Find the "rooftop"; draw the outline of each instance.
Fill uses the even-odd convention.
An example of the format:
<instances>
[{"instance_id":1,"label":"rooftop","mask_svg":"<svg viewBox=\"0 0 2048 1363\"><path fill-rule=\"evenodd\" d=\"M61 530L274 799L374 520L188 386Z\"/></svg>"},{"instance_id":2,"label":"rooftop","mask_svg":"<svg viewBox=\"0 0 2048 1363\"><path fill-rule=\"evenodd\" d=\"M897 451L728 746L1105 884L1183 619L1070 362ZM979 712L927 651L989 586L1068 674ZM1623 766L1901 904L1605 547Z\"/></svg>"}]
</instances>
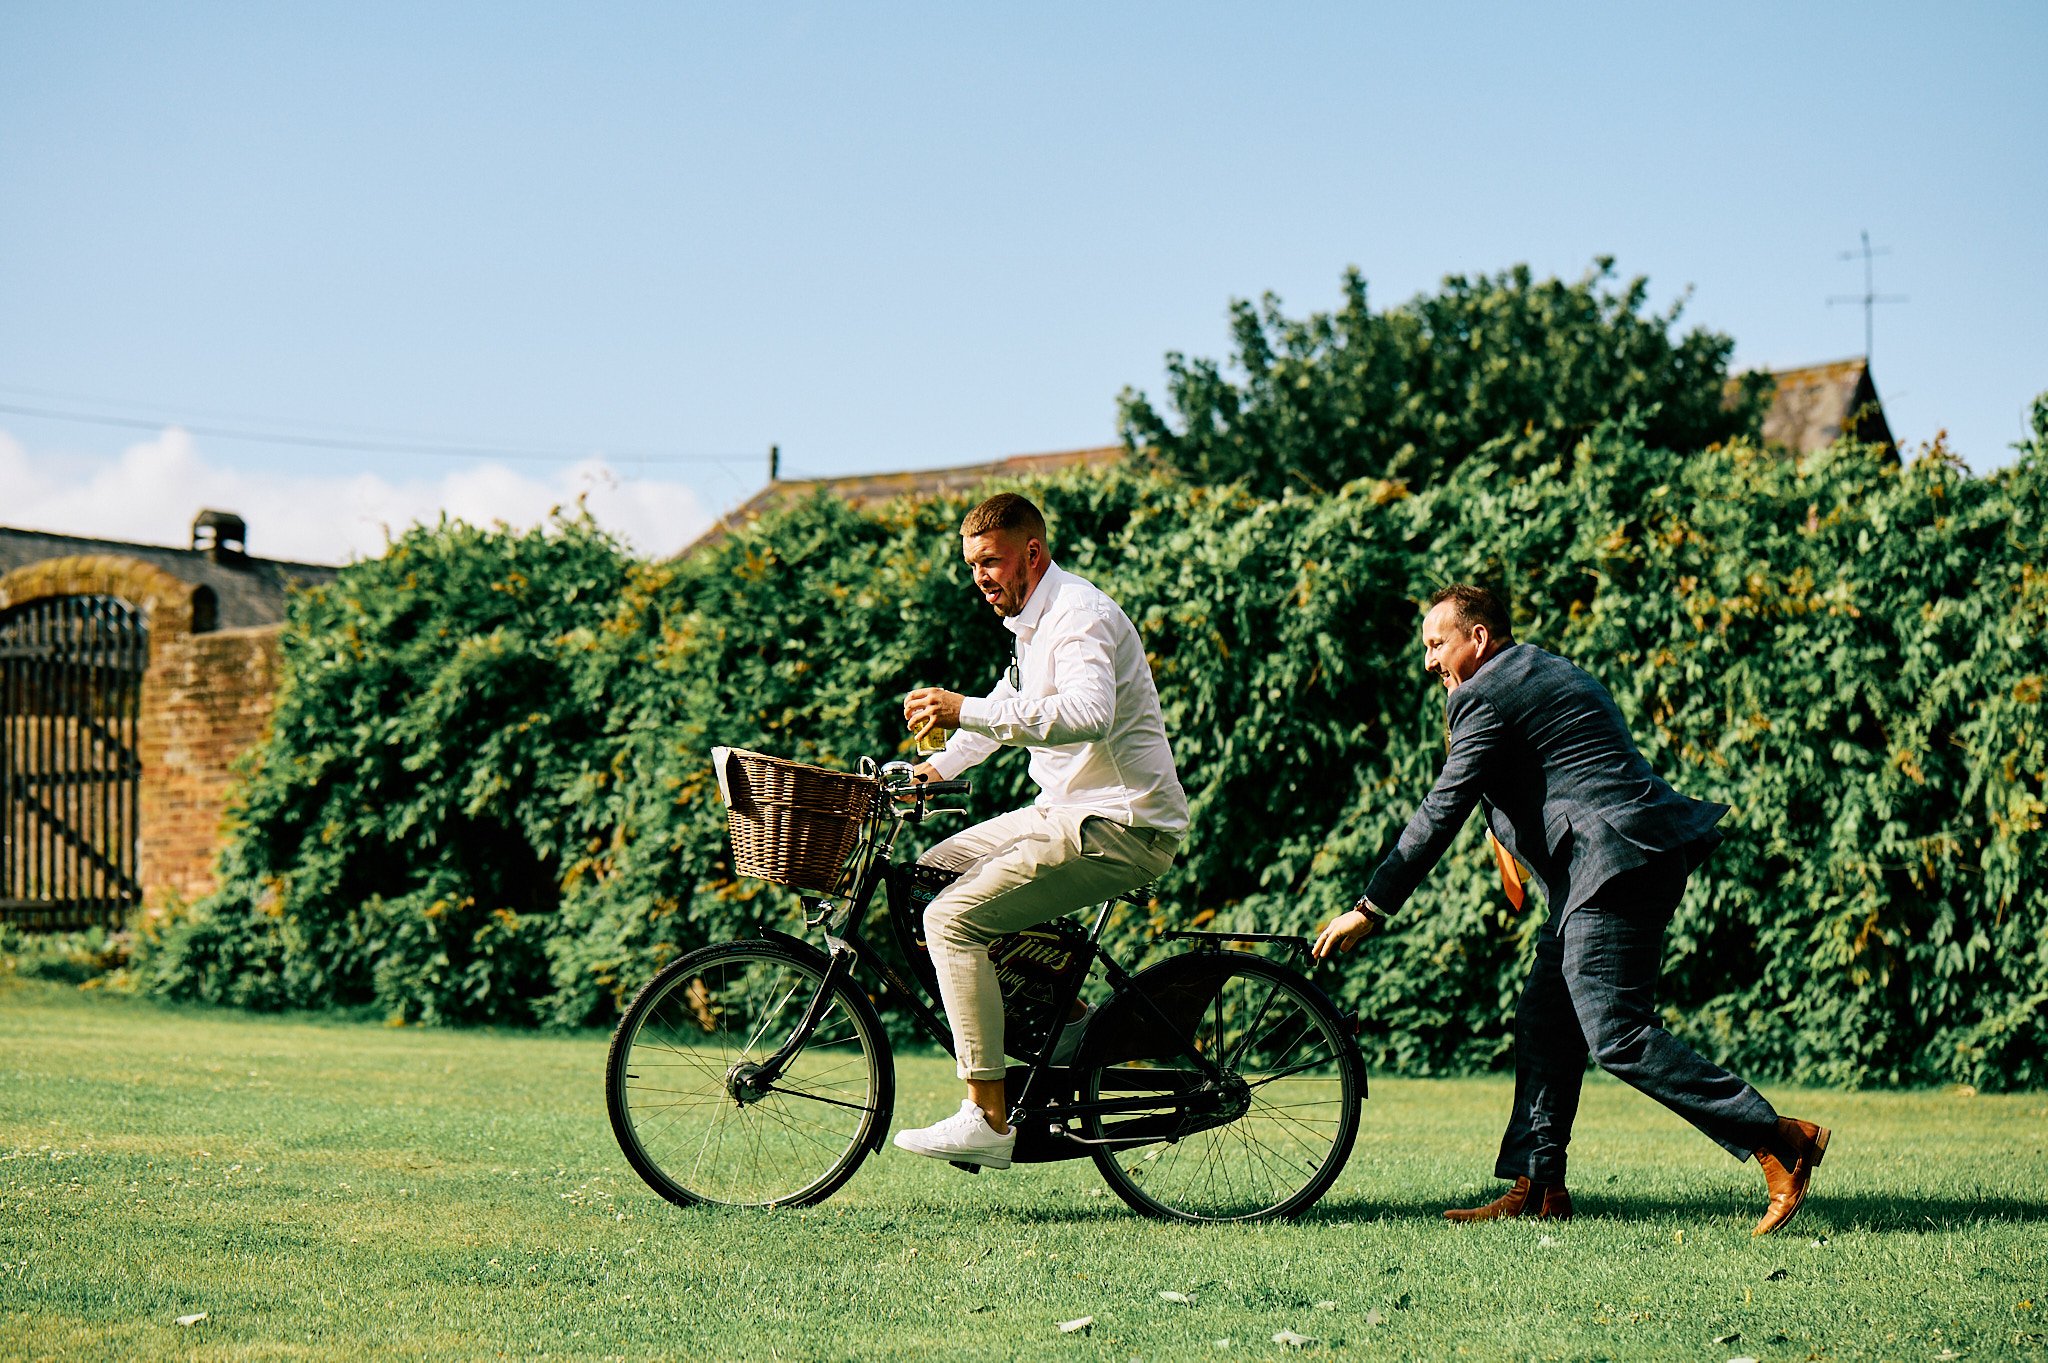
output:
<instances>
[{"instance_id":1,"label":"rooftop","mask_svg":"<svg viewBox=\"0 0 2048 1363\"><path fill-rule=\"evenodd\" d=\"M1802 454L1825 448L1846 433L1859 440L1896 450L1896 444L1876 393L1867 357L1855 357L1833 362L1772 372L1777 387L1761 431L1765 442Z\"/></svg>"},{"instance_id":2,"label":"rooftop","mask_svg":"<svg viewBox=\"0 0 2048 1363\"><path fill-rule=\"evenodd\" d=\"M217 534L216 548L185 548L92 538L0 526L0 574L50 559L89 556L125 557L146 563L195 586L204 585L213 591L216 608L213 627L227 629L276 624L284 619L286 598L292 587L322 584L337 575L336 567L252 557L219 541L228 539L221 526L208 525ZM230 525L239 533L239 518L229 518Z\"/></svg>"},{"instance_id":3,"label":"rooftop","mask_svg":"<svg viewBox=\"0 0 2048 1363\"><path fill-rule=\"evenodd\" d=\"M795 480L774 479L683 550L682 556L722 538L729 530L772 509L823 491L858 506L913 494L928 495L969 490L991 480L1024 477L1081 465L1106 465L1121 461L1126 453L1120 445L1003 458L983 463L932 469ZM1867 357L1855 358L1770 372L1776 387L1761 432L1766 443L1802 454L1827 447L1847 432L1857 439L1895 449L1895 443L1871 378Z\"/></svg>"},{"instance_id":4,"label":"rooftop","mask_svg":"<svg viewBox=\"0 0 2048 1363\"><path fill-rule=\"evenodd\" d=\"M857 506L881 502L913 494L926 496L970 490L992 479L1033 477L1077 466L1114 464L1126 457L1122 445L1012 456L983 463L932 469L792 480L774 480L683 549L679 557L722 539L729 530L753 519L772 508L799 501L823 490Z\"/></svg>"}]
</instances>

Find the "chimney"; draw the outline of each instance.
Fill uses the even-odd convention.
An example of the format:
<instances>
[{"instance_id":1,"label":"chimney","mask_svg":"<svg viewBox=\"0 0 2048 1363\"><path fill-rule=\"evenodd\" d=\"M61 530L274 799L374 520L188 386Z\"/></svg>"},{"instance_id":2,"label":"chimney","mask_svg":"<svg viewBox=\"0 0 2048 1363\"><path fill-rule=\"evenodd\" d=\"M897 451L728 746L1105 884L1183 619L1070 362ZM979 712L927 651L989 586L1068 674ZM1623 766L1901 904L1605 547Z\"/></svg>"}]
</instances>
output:
<instances>
[{"instance_id":1,"label":"chimney","mask_svg":"<svg viewBox=\"0 0 2048 1363\"><path fill-rule=\"evenodd\" d=\"M192 523L191 533L193 550L205 549L214 562L237 567L246 564L246 524L241 516L232 512L202 508Z\"/></svg>"}]
</instances>

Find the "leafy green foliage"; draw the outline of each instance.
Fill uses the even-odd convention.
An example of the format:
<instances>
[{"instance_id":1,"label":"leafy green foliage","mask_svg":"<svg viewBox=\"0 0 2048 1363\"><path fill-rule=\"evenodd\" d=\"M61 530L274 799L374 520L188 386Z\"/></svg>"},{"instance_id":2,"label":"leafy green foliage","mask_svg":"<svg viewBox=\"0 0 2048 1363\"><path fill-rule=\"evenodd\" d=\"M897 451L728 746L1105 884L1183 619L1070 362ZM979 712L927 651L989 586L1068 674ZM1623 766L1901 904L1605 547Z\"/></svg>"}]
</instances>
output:
<instances>
[{"instance_id":1,"label":"leafy green foliage","mask_svg":"<svg viewBox=\"0 0 2048 1363\"><path fill-rule=\"evenodd\" d=\"M2041 824L2048 814L2048 397L2018 463L1978 479L1937 448L1909 465L1851 444L1796 462L1740 442L1679 456L1619 422L1598 427L1565 459L1539 460L1547 435L1477 454L1417 494L1384 480L1273 500L1135 470L1070 475L1033 487L1052 517L1057 556L1123 601L1147 641L1195 821L1155 908L1116 925L1126 950L1168 925L1306 932L1348 904L1431 781L1442 752L1442 697L1419 669L1418 602L1446 579L1490 580L1510 592L1519 637L1578 660L1610 687L1651 763L1686 793L1731 804L1727 844L1699 876L1671 928L1665 1003L1674 1028L1745 1071L1835 1082L2048 1083L2048 903ZM795 898L731 874L708 748L726 742L836 766L903 753L899 696L920 683L985 690L1007 656L1005 637L958 569L956 527L966 499L911 500L862 512L823 497L771 514L676 564L636 564L581 522L526 536L451 526L418 531L295 606L278 723L247 780L218 895L138 954L137 973L168 992L266 1006L376 1005L405 1018L599 1022L673 953L768 922L793 927ZM1387 935L1346 959L1330 986L1362 1015L1376 1067L1428 1074L1503 1064L1513 1000L1541 910L1510 914L1477 830L1470 828ZM976 771L976 815L1029 799L1022 755L1002 754Z\"/></svg>"},{"instance_id":2,"label":"leafy green foliage","mask_svg":"<svg viewBox=\"0 0 2048 1363\"><path fill-rule=\"evenodd\" d=\"M1129 389L1120 398L1123 438L1133 451L1203 483L1243 483L1263 496L1336 488L1360 476L1399 479L1417 488L1440 480L1467 458L1491 451L1493 466L1519 472L1564 457L1603 420L1627 417L1653 448L1691 451L1758 431L1770 385L1766 375L1746 375L1730 389L1727 371L1732 339L1697 329L1672 339L1681 309L1646 313L1647 281L1640 277L1612 288L1612 261L1603 257L1580 281L1534 280L1525 265L1489 278L1448 277L1440 290L1381 313L1368 307L1366 283L1355 269L1346 273L1339 309L1290 320L1276 297L1232 303L1233 365L1169 354L1165 413Z\"/></svg>"},{"instance_id":3,"label":"leafy green foliage","mask_svg":"<svg viewBox=\"0 0 2048 1363\"><path fill-rule=\"evenodd\" d=\"M0 923L0 982L11 976L65 981L93 989L118 980L128 957L131 934L97 926L81 930L31 933L8 923Z\"/></svg>"},{"instance_id":4,"label":"leafy green foliage","mask_svg":"<svg viewBox=\"0 0 2048 1363\"><path fill-rule=\"evenodd\" d=\"M220 864L221 889L189 926L174 925L146 954L143 968L159 989L259 1007L378 1003L400 1018L529 1021L548 967L542 941L560 914L563 856L599 809L579 798L603 756L608 674L581 665L581 637L613 610L632 565L586 522L568 522L551 534L488 532L457 524L412 530L380 558L351 566L333 583L296 596L284 642L285 677L270 735L241 786L236 825Z\"/></svg>"}]
</instances>

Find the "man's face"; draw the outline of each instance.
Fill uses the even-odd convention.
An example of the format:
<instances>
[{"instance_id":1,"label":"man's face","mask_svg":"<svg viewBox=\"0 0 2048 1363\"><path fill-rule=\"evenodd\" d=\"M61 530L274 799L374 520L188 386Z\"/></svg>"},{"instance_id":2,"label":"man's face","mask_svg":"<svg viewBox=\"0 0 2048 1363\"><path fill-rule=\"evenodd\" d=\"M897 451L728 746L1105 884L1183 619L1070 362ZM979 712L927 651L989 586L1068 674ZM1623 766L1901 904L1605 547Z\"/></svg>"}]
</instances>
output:
<instances>
[{"instance_id":1,"label":"man's face","mask_svg":"<svg viewBox=\"0 0 2048 1363\"><path fill-rule=\"evenodd\" d=\"M1438 604L1427 613L1423 626L1426 671L1438 678L1449 692L1478 671L1487 641L1484 627L1469 632L1459 621L1454 603L1447 601Z\"/></svg>"},{"instance_id":2,"label":"man's face","mask_svg":"<svg viewBox=\"0 0 2048 1363\"><path fill-rule=\"evenodd\" d=\"M969 567L976 588L1000 617L1011 617L1021 612L1033 586L1033 570L1045 561L1045 550L1038 540L1019 530L1000 530L984 534L963 536L963 558Z\"/></svg>"}]
</instances>

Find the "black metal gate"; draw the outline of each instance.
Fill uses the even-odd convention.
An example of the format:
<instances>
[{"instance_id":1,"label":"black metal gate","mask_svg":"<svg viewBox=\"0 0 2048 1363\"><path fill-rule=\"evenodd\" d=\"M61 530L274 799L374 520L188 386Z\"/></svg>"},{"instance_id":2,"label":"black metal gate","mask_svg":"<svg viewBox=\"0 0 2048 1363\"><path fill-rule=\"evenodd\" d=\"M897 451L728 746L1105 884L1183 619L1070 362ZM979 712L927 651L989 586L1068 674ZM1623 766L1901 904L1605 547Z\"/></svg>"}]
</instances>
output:
<instances>
[{"instance_id":1,"label":"black metal gate","mask_svg":"<svg viewBox=\"0 0 2048 1363\"><path fill-rule=\"evenodd\" d=\"M0 831L0 919L30 929L55 930L116 923L140 898L136 861L139 774L136 746L142 680L148 653L147 626L140 612L112 596L83 595L39 599L0 614L0 780L4 780L6 804Z\"/></svg>"}]
</instances>

